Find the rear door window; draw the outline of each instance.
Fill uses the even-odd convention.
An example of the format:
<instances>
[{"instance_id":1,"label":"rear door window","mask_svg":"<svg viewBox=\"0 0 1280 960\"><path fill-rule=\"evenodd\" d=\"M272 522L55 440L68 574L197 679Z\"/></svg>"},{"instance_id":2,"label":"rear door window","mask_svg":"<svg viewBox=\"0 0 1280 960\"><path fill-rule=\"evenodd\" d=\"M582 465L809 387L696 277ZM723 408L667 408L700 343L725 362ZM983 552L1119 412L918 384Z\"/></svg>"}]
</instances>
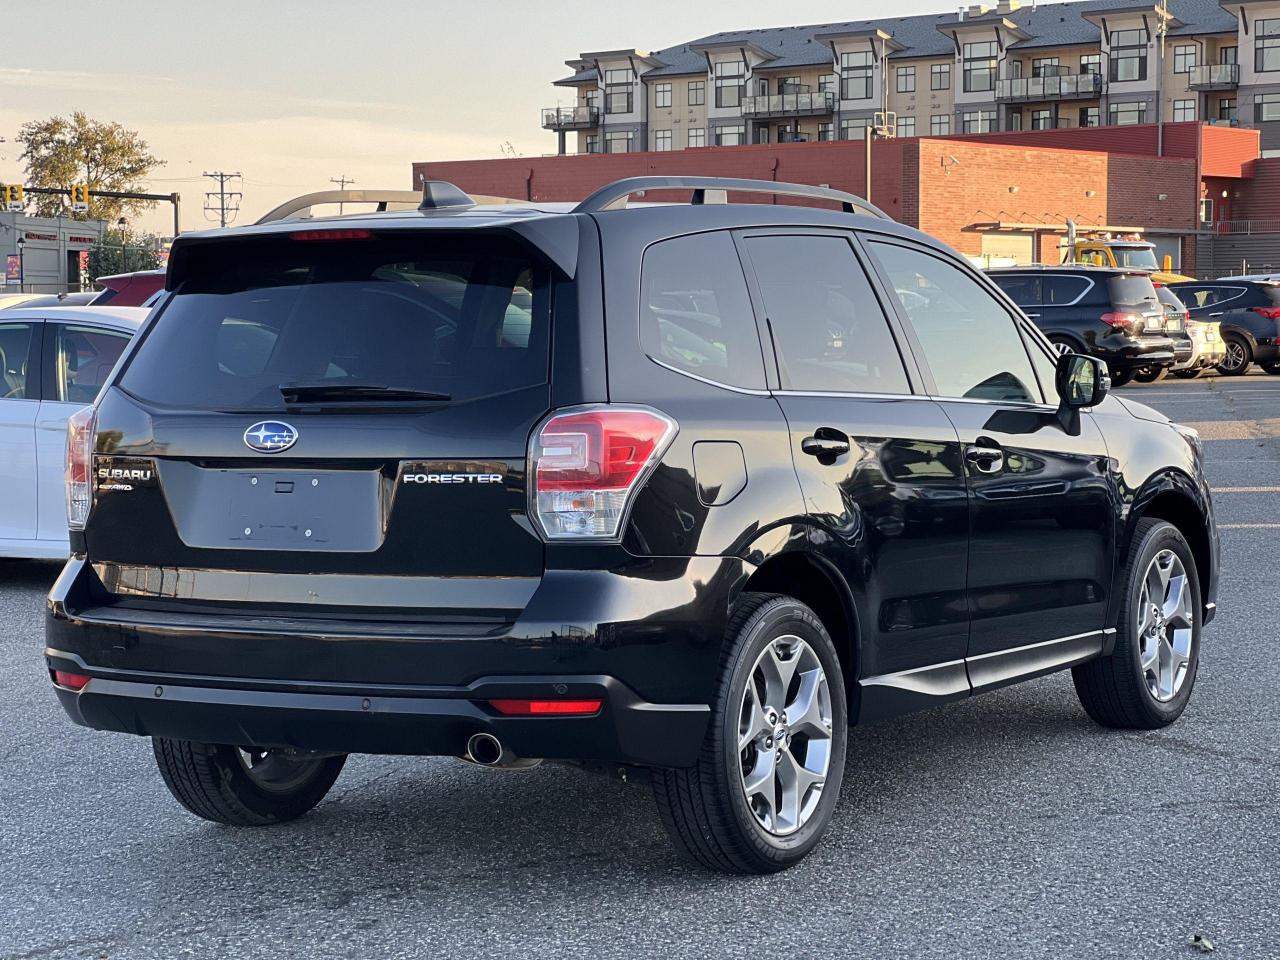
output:
<instances>
[{"instance_id":1,"label":"rear door window","mask_svg":"<svg viewBox=\"0 0 1280 960\"><path fill-rule=\"evenodd\" d=\"M0 323L0 399L37 399L32 388L34 377L30 377L34 323L25 322L21 323Z\"/></svg>"},{"instance_id":2,"label":"rear door window","mask_svg":"<svg viewBox=\"0 0 1280 960\"><path fill-rule=\"evenodd\" d=\"M1086 293L1091 283L1089 279L1079 276L1050 275L1045 277L1043 281L1043 297L1042 304L1049 306L1060 306L1074 304Z\"/></svg>"},{"instance_id":3,"label":"rear door window","mask_svg":"<svg viewBox=\"0 0 1280 960\"><path fill-rule=\"evenodd\" d=\"M746 245L762 297L776 354L781 387L785 390L827 392L910 393L910 384L886 317L867 276L847 239L837 236L793 236L748 237Z\"/></svg>"},{"instance_id":4,"label":"rear door window","mask_svg":"<svg viewBox=\"0 0 1280 960\"><path fill-rule=\"evenodd\" d=\"M1042 283L1041 277L1035 276L996 274L992 276L993 281L1019 306L1039 305L1043 302L1041 289Z\"/></svg>"},{"instance_id":5,"label":"rear door window","mask_svg":"<svg viewBox=\"0 0 1280 960\"><path fill-rule=\"evenodd\" d=\"M212 244L188 249L188 277L168 303L121 376L121 388L152 404L202 409L271 411L283 409L282 386L292 385L388 387L436 394L458 402L547 383L549 349L548 272L530 251L503 239L408 234L337 241L277 237Z\"/></svg>"},{"instance_id":6,"label":"rear door window","mask_svg":"<svg viewBox=\"0 0 1280 960\"><path fill-rule=\"evenodd\" d=\"M766 388L761 347L743 271L732 237L726 232L714 232L674 238L653 244L644 253L641 278L640 325L641 344L647 355L663 365L723 384L748 389Z\"/></svg>"},{"instance_id":7,"label":"rear door window","mask_svg":"<svg viewBox=\"0 0 1280 960\"><path fill-rule=\"evenodd\" d=\"M54 333L54 349L46 364L52 361L52 397L48 385L50 381L46 379L45 397L61 402L85 404L92 403L131 338L123 332L91 327L57 324L52 326Z\"/></svg>"}]
</instances>

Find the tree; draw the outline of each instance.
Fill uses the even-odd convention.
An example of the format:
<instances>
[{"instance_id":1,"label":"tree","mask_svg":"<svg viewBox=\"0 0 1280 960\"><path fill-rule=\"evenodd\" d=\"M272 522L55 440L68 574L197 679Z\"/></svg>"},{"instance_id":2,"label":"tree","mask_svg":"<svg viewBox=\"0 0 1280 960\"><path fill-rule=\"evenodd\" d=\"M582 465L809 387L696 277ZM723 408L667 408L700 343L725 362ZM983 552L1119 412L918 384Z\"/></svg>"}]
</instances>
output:
<instances>
[{"instance_id":1,"label":"tree","mask_svg":"<svg viewBox=\"0 0 1280 960\"><path fill-rule=\"evenodd\" d=\"M132 235L126 230L108 230L89 250L89 277L95 280L99 277L159 268L165 264L160 254L160 239L153 235Z\"/></svg>"},{"instance_id":2,"label":"tree","mask_svg":"<svg viewBox=\"0 0 1280 960\"><path fill-rule=\"evenodd\" d=\"M27 167L26 185L64 190L76 183L88 183L91 193L89 211L71 214L69 195L33 195L37 214L41 216L69 215L79 219L101 219L113 222L126 212L136 214L152 204L145 201L123 201L95 196L99 190L140 192L148 174L164 162L149 153L148 144L137 133L119 124L96 121L77 110L69 118L57 117L23 124L17 139L25 147L21 156Z\"/></svg>"}]
</instances>

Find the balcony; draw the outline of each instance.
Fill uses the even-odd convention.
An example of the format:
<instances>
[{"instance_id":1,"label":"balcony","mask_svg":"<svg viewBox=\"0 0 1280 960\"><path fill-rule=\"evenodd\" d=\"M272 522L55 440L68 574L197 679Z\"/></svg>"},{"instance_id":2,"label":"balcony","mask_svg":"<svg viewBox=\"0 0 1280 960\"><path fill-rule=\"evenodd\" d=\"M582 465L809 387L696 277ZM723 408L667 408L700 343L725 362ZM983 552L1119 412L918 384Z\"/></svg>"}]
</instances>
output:
<instances>
[{"instance_id":1,"label":"balcony","mask_svg":"<svg viewBox=\"0 0 1280 960\"><path fill-rule=\"evenodd\" d=\"M595 106L578 106L576 107L560 107L543 109L541 113L542 119L541 128L557 131L587 129L599 126L599 108Z\"/></svg>"},{"instance_id":2,"label":"balcony","mask_svg":"<svg viewBox=\"0 0 1280 960\"><path fill-rule=\"evenodd\" d=\"M777 94L746 96L742 100L742 115L746 118L758 119L829 115L834 111L835 93L830 91Z\"/></svg>"},{"instance_id":3,"label":"balcony","mask_svg":"<svg viewBox=\"0 0 1280 960\"><path fill-rule=\"evenodd\" d=\"M1189 89L1199 91L1229 90L1237 88L1239 81L1239 64L1206 64L1193 67L1188 78Z\"/></svg>"},{"instance_id":4,"label":"balcony","mask_svg":"<svg viewBox=\"0 0 1280 960\"><path fill-rule=\"evenodd\" d=\"M1003 102L1091 99L1099 97L1103 88L1103 80L1099 74L1088 73L1075 75L1069 74L1026 78L1002 79L997 82L996 99Z\"/></svg>"}]
</instances>

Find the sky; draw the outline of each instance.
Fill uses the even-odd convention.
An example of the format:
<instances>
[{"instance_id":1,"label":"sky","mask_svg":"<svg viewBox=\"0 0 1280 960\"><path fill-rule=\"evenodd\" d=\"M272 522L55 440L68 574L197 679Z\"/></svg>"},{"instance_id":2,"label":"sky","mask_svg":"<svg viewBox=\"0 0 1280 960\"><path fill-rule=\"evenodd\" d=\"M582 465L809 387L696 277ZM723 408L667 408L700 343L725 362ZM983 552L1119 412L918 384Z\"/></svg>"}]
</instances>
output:
<instances>
[{"instance_id":1,"label":"sky","mask_svg":"<svg viewBox=\"0 0 1280 960\"><path fill-rule=\"evenodd\" d=\"M213 183L200 175L217 170L242 173L239 223L250 222L283 200L315 190L336 188L329 178L354 177L353 188L410 189L413 161L496 157L510 151L530 157L555 152L555 134L540 129L539 108L572 102L572 91L550 85L568 72L563 62L581 51L626 48L654 50L723 30L870 18L885 13L879 3L825 0L780 5L776 0L634 0L628 4L568 0L472 0L466 3L399 0L222 0L216 4L184 0L38 0L0 0L0 12L19 12L40 42L4 43L0 61L0 182L19 182L23 171L15 138L23 122L82 110L98 120L119 122L138 131L165 163L150 177L149 191L182 194L182 229L209 226L202 204ZM171 233L172 211L167 203L133 221L134 229ZM896 0L892 13L904 15L952 8L946 0Z\"/></svg>"}]
</instances>

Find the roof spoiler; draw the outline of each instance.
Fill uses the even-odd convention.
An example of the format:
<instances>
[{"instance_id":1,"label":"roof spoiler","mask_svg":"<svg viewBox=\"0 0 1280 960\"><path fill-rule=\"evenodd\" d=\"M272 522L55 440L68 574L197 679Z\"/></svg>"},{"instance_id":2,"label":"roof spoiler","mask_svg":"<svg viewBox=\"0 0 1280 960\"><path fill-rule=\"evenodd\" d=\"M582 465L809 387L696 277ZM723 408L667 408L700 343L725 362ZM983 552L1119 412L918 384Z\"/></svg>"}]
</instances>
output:
<instances>
[{"instance_id":1,"label":"roof spoiler","mask_svg":"<svg viewBox=\"0 0 1280 960\"><path fill-rule=\"evenodd\" d=\"M829 188L783 182L732 178L685 176L643 176L617 180L594 191L573 209L573 213L592 213L625 208L628 197L638 192L663 189L692 190L691 204L726 203L728 191L792 196L840 203L843 211L847 213L859 212L887 220L892 219L884 211L858 196Z\"/></svg>"}]
</instances>

